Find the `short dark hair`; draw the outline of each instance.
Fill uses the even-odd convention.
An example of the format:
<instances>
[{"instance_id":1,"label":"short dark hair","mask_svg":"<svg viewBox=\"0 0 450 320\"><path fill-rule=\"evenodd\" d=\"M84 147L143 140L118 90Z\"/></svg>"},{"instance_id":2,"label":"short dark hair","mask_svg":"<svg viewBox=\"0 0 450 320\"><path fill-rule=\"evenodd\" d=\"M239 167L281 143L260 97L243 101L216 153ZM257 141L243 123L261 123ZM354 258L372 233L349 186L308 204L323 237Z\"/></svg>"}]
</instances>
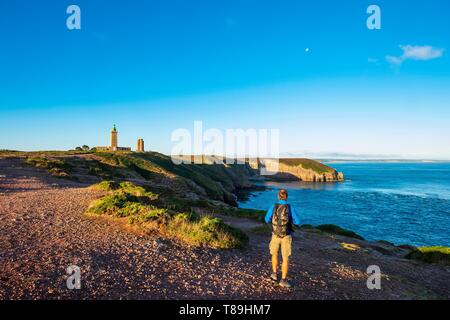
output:
<instances>
[{"instance_id":1,"label":"short dark hair","mask_svg":"<svg viewBox=\"0 0 450 320\"><path fill-rule=\"evenodd\" d=\"M286 189L280 189L278 193L278 199L281 200L287 200L288 196L288 193Z\"/></svg>"}]
</instances>

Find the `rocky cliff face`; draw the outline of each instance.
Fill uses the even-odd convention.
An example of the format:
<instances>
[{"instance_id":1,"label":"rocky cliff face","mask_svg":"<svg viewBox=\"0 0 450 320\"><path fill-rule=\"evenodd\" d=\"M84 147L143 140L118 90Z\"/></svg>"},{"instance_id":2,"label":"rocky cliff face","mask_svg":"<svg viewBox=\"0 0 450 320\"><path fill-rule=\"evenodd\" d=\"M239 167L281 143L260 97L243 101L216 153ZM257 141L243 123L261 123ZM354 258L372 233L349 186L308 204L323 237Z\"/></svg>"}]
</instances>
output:
<instances>
[{"instance_id":1,"label":"rocky cliff face","mask_svg":"<svg viewBox=\"0 0 450 320\"><path fill-rule=\"evenodd\" d=\"M338 173L336 170L317 161L309 159L279 159L278 161L274 159L239 159L238 163L218 157L208 156L190 156L179 158L188 164L182 164L174 165L169 157L161 154L147 152L138 156L159 166L172 173L185 178L204 190L204 194L208 195L210 198L223 201L229 204L237 205L236 198L236 194L255 189L256 187L253 180L261 178L269 180L286 181L323 182L343 181L344 177L342 173Z\"/></svg>"},{"instance_id":2,"label":"rocky cliff face","mask_svg":"<svg viewBox=\"0 0 450 320\"><path fill-rule=\"evenodd\" d=\"M269 180L290 181L321 182L333 182L344 181L344 173L338 172L334 169L314 160L306 159L281 159L277 160L273 159L261 159L257 164L258 168L261 170L264 177ZM255 167L256 162L253 162L252 167Z\"/></svg>"},{"instance_id":3,"label":"rocky cliff face","mask_svg":"<svg viewBox=\"0 0 450 320\"><path fill-rule=\"evenodd\" d=\"M188 163L174 163L170 157L156 152L133 153L129 152L97 152L90 154L76 154L68 152L57 154L22 154L28 164L45 169L55 176L93 184L102 180L125 180L140 184L152 184L166 189L179 196L198 198L206 197L213 200L221 201L236 206L238 193L247 192L261 187L254 184L254 179L266 179L282 181L300 181L323 182L340 181L344 179L343 175L332 168L310 159L240 159L238 164L231 161L219 162L214 157L206 156L199 156L196 162L193 156L186 159Z\"/></svg>"},{"instance_id":4,"label":"rocky cliff face","mask_svg":"<svg viewBox=\"0 0 450 320\"><path fill-rule=\"evenodd\" d=\"M224 189L234 192L238 189L251 187L252 183L247 180L251 177L261 177L267 180L284 181L324 182L337 182L344 181L344 173L338 172L333 168L323 164L315 160L303 158L260 159L253 158L251 159L239 159L240 164L226 165L228 164L220 165L216 164L217 159L210 156L200 156L199 162L211 168L215 168L216 172L210 176L216 181L223 175L218 175L217 168L227 172L227 176L234 182ZM225 159L221 160L225 163Z\"/></svg>"}]
</instances>

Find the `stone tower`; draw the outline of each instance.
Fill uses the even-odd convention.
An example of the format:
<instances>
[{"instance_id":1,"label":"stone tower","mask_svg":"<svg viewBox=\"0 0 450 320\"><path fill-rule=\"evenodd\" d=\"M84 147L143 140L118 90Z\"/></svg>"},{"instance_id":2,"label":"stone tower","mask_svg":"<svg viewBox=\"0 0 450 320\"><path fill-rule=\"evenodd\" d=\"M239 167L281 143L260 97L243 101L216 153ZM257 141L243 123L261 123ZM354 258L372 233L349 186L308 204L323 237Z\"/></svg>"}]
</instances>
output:
<instances>
[{"instance_id":1,"label":"stone tower","mask_svg":"<svg viewBox=\"0 0 450 320\"><path fill-rule=\"evenodd\" d=\"M144 140L142 139L138 139L137 142L137 152L144 152Z\"/></svg>"},{"instance_id":2,"label":"stone tower","mask_svg":"<svg viewBox=\"0 0 450 320\"><path fill-rule=\"evenodd\" d=\"M97 151L131 151L131 148L129 147L119 147L118 144L118 132L116 128L116 125L114 125L110 133L110 146L98 146L96 147Z\"/></svg>"},{"instance_id":3,"label":"stone tower","mask_svg":"<svg viewBox=\"0 0 450 320\"><path fill-rule=\"evenodd\" d=\"M118 143L118 132L116 128L116 125L114 125L111 131L110 136L110 146L112 151L117 151Z\"/></svg>"}]
</instances>

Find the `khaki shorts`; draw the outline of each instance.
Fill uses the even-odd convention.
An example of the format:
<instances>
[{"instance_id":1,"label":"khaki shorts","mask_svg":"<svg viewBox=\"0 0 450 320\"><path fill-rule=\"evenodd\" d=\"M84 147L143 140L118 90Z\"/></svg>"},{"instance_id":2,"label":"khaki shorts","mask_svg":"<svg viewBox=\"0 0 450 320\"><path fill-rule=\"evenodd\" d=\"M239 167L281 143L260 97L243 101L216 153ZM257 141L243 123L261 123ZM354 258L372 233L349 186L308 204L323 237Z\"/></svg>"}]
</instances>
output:
<instances>
[{"instance_id":1,"label":"khaki shorts","mask_svg":"<svg viewBox=\"0 0 450 320\"><path fill-rule=\"evenodd\" d=\"M292 236L288 235L283 238L281 238L273 234L272 233L272 238L269 247L271 255L278 255L281 246L281 251L282 257L283 259L287 259L291 254Z\"/></svg>"}]
</instances>

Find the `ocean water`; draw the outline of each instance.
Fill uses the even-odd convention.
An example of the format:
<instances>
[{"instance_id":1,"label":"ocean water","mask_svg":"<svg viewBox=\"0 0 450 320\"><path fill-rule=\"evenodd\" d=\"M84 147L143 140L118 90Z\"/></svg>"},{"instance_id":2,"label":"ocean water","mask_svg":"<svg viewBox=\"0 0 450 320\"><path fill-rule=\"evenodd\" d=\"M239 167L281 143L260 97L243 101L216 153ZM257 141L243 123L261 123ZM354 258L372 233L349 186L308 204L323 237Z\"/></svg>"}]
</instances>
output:
<instances>
[{"instance_id":1,"label":"ocean water","mask_svg":"<svg viewBox=\"0 0 450 320\"><path fill-rule=\"evenodd\" d=\"M450 163L403 163L349 162L345 163L326 163L344 173L347 181L340 183L313 183L293 182L281 183L269 182L267 190L253 193L247 201L239 203L242 208L266 209L276 200L277 190L282 187L287 188L289 192L289 201L297 210L301 218L302 224L335 224L354 231L369 240L386 240L398 244L410 244L418 246L426 246L435 245L450 246Z\"/></svg>"}]
</instances>

